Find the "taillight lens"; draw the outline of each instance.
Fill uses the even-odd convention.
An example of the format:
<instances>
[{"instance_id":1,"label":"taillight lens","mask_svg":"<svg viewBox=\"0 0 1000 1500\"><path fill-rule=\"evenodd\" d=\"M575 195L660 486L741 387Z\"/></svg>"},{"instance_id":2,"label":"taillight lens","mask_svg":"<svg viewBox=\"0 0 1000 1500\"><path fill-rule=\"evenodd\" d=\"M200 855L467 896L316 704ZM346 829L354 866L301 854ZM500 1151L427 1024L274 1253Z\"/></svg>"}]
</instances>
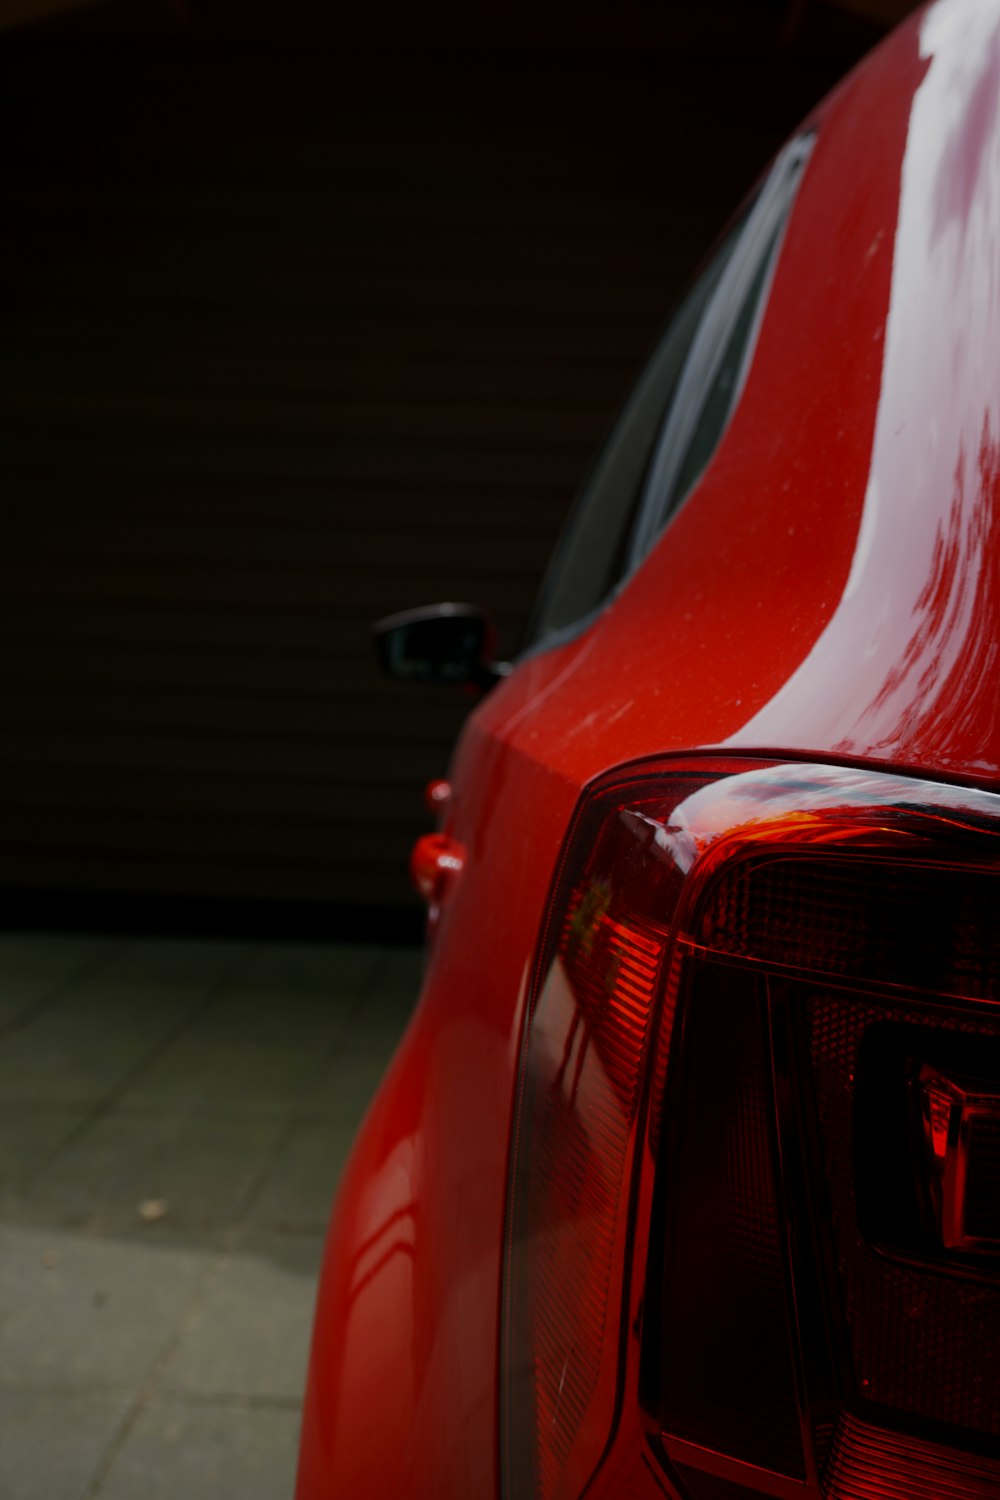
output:
<instances>
[{"instance_id":1,"label":"taillight lens","mask_svg":"<svg viewBox=\"0 0 1000 1500\"><path fill-rule=\"evenodd\" d=\"M547 1500L577 1495L594 1471L610 1436L618 1381L621 1299L627 1250L626 1213L640 1104L654 1019L660 1036L670 1028L670 1016L657 1012L664 992L662 969L672 915L684 877L670 844L671 803L691 794L711 778L705 772L675 775L668 786L641 778L588 799L571 839L536 982L522 1055L512 1154L503 1335L505 1494Z\"/></svg>"},{"instance_id":2,"label":"taillight lens","mask_svg":"<svg viewBox=\"0 0 1000 1500\"><path fill-rule=\"evenodd\" d=\"M969 1036L1000 1050L1000 923L995 921L1000 797L871 773L720 761L639 766L594 787L577 814L557 878L525 1019L512 1140L501 1337L502 1470L505 1500L667 1492L664 1484L705 1499L746 1493L861 1496L876 1492L846 1477L855 1447L901 1452L898 1433L914 1420L938 1425L928 1474L949 1464L948 1432L964 1428L974 1445L1000 1434L1000 1261L991 1258L996 1212L988 1199L1000 1170L1000 1069L969 1067ZM954 1495L1000 1494L1000 1469L989 1459L954 1469ZM940 1343L950 1325L978 1364L967 1401L955 1393L967 1376ZM946 1197L966 1239L933 1238ZM900 1495L922 1461L914 1447L893 1490L883 1473L880 1493ZM963 1480L985 1464L994 1488L983 1492ZM997 1408L996 1423L983 1417L982 1391Z\"/></svg>"}]
</instances>

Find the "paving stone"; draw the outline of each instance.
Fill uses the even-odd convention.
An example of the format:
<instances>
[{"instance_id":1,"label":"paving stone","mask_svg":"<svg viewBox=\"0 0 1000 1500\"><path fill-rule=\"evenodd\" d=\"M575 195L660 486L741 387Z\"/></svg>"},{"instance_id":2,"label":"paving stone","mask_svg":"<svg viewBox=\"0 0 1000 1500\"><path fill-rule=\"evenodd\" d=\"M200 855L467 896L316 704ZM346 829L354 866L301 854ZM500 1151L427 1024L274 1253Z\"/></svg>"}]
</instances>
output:
<instances>
[{"instance_id":1,"label":"paving stone","mask_svg":"<svg viewBox=\"0 0 1000 1500\"><path fill-rule=\"evenodd\" d=\"M247 952L247 944L240 942L141 938L119 941L75 983L64 1008L76 1010L84 999L92 1017L108 1022L136 1021L148 1011L181 1015L191 1002L201 1000L218 988Z\"/></svg>"},{"instance_id":2,"label":"paving stone","mask_svg":"<svg viewBox=\"0 0 1000 1500\"><path fill-rule=\"evenodd\" d=\"M296 1046L308 1041L314 1050L329 1047L344 1031L360 1003L356 994L319 987L299 991L275 978L266 985L247 986L235 980L225 992L218 994L193 1023L190 1033L191 1040L214 1043L245 1042L259 1045Z\"/></svg>"},{"instance_id":3,"label":"paving stone","mask_svg":"<svg viewBox=\"0 0 1000 1500\"><path fill-rule=\"evenodd\" d=\"M405 1002L380 1003L376 1001L367 1001L355 1012L338 1043L336 1057L344 1059L349 1066L353 1061L360 1066L367 1062L378 1061L383 1068L387 1066L412 1016L413 1004L412 999Z\"/></svg>"},{"instance_id":4,"label":"paving stone","mask_svg":"<svg viewBox=\"0 0 1000 1500\"><path fill-rule=\"evenodd\" d=\"M370 1058L378 1056L388 1064L410 1019L410 1010L401 1010L397 1013L366 1010L356 1014L343 1034L338 1051L346 1055Z\"/></svg>"},{"instance_id":5,"label":"paving stone","mask_svg":"<svg viewBox=\"0 0 1000 1500\"><path fill-rule=\"evenodd\" d=\"M385 1075L393 1050L383 1045L370 1051L340 1052L324 1065L308 1092L303 1095L300 1108L304 1115L341 1122L356 1130Z\"/></svg>"},{"instance_id":6,"label":"paving stone","mask_svg":"<svg viewBox=\"0 0 1000 1500\"><path fill-rule=\"evenodd\" d=\"M333 1196L355 1133L354 1123L321 1122L298 1125L274 1161L246 1216L248 1223L258 1228L321 1234L326 1228Z\"/></svg>"},{"instance_id":7,"label":"paving stone","mask_svg":"<svg viewBox=\"0 0 1000 1500\"><path fill-rule=\"evenodd\" d=\"M140 1204L162 1203L165 1222L172 1228L223 1226L233 1218L257 1175L264 1167L277 1141L282 1122L274 1118L135 1113L118 1110L98 1120L52 1162L34 1182L25 1202L28 1213L52 1223L85 1225L94 1229L134 1229L140 1224Z\"/></svg>"},{"instance_id":8,"label":"paving stone","mask_svg":"<svg viewBox=\"0 0 1000 1500\"><path fill-rule=\"evenodd\" d=\"M372 1000L388 1004L400 1003L408 1010L412 1008L423 982L426 962L423 948L400 947L383 950L378 968L373 980L370 994Z\"/></svg>"},{"instance_id":9,"label":"paving stone","mask_svg":"<svg viewBox=\"0 0 1000 1500\"><path fill-rule=\"evenodd\" d=\"M0 933L0 1029L8 1026L48 998L95 962L102 953L110 950L112 944L106 939L88 936L24 933Z\"/></svg>"},{"instance_id":10,"label":"paving stone","mask_svg":"<svg viewBox=\"0 0 1000 1500\"><path fill-rule=\"evenodd\" d=\"M15 976L35 975L58 978L68 967L75 970L83 962L87 962L122 939L87 933L58 932L11 929L2 929L0 933L0 960L4 975Z\"/></svg>"},{"instance_id":11,"label":"paving stone","mask_svg":"<svg viewBox=\"0 0 1000 1500\"><path fill-rule=\"evenodd\" d=\"M141 1412L97 1493L99 1500L216 1500L266 1500L286 1500L293 1492L300 1420L298 1411L286 1409L191 1406L176 1402L154 1402Z\"/></svg>"},{"instance_id":12,"label":"paving stone","mask_svg":"<svg viewBox=\"0 0 1000 1500\"><path fill-rule=\"evenodd\" d=\"M369 992L353 1013L343 1039L345 1049L351 1051L383 1051L390 1055L413 1014L422 984L424 962L421 950L403 949L386 951Z\"/></svg>"},{"instance_id":13,"label":"paving stone","mask_svg":"<svg viewBox=\"0 0 1000 1500\"><path fill-rule=\"evenodd\" d=\"M162 1500L291 1495L316 1280L329 1206L354 1130L408 1018L417 987L412 953L389 961L371 947L82 940L0 934L0 1025L10 1016L0 1059L0 1500ZM163 1200L165 1217L143 1225L137 1209L149 1200Z\"/></svg>"},{"instance_id":14,"label":"paving stone","mask_svg":"<svg viewBox=\"0 0 1000 1500\"><path fill-rule=\"evenodd\" d=\"M196 1245L154 1226L132 1235L106 1239L58 1230L7 1226L0 1228L0 1370L5 1384L136 1387L146 1376L208 1270L211 1254L208 1244Z\"/></svg>"},{"instance_id":15,"label":"paving stone","mask_svg":"<svg viewBox=\"0 0 1000 1500\"><path fill-rule=\"evenodd\" d=\"M5 1200L9 1194L23 1191L39 1166L81 1129L90 1114L89 1110L62 1108L0 1105L0 1200Z\"/></svg>"},{"instance_id":16,"label":"paving stone","mask_svg":"<svg viewBox=\"0 0 1000 1500\"><path fill-rule=\"evenodd\" d=\"M93 1473L126 1417L131 1401L126 1397L74 1392L45 1392L0 1389L0 1493L4 1500L79 1500L87 1493Z\"/></svg>"},{"instance_id":17,"label":"paving stone","mask_svg":"<svg viewBox=\"0 0 1000 1500\"><path fill-rule=\"evenodd\" d=\"M214 1038L199 1034L182 1036L135 1077L120 1101L127 1108L169 1110L198 1110L219 1114L287 1114L316 1075L326 1048L324 1044L317 1048L308 1034L301 1034L295 1045Z\"/></svg>"},{"instance_id":18,"label":"paving stone","mask_svg":"<svg viewBox=\"0 0 1000 1500\"><path fill-rule=\"evenodd\" d=\"M243 947L233 944L132 942L114 945L103 960L90 966L74 984L64 986L56 1002L6 1036L0 1051L0 1101L74 1105L98 1104L118 1090L133 1071L202 1006Z\"/></svg>"},{"instance_id":19,"label":"paving stone","mask_svg":"<svg viewBox=\"0 0 1000 1500\"><path fill-rule=\"evenodd\" d=\"M233 973L228 987L248 993L256 989L270 993L277 991L284 994L314 992L322 997L355 998L369 991L384 962L384 949L361 945L270 943L253 945L245 959Z\"/></svg>"},{"instance_id":20,"label":"paving stone","mask_svg":"<svg viewBox=\"0 0 1000 1500\"><path fill-rule=\"evenodd\" d=\"M73 1107L95 1106L110 1098L148 1054L156 1039L151 1027L128 1031L105 1028L88 1028L82 1019L46 1015L4 1039L0 1051L0 1103ZM169 1033L173 1021L164 1017L159 1030Z\"/></svg>"},{"instance_id":21,"label":"paving stone","mask_svg":"<svg viewBox=\"0 0 1000 1500\"><path fill-rule=\"evenodd\" d=\"M244 1398L302 1398L315 1297L315 1284L323 1247L323 1236L249 1235L215 1267L211 1279L188 1314L176 1346L159 1377L158 1390Z\"/></svg>"}]
</instances>

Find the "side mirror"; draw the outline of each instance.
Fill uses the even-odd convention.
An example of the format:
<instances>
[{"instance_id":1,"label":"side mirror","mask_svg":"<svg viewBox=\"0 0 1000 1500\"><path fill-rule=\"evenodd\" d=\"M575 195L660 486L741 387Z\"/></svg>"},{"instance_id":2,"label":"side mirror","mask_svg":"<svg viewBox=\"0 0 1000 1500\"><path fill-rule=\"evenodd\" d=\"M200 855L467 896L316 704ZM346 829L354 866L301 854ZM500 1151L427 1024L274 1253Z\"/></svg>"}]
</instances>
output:
<instances>
[{"instance_id":1,"label":"side mirror","mask_svg":"<svg viewBox=\"0 0 1000 1500\"><path fill-rule=\"evenodd\" d=\"M509 672L509 664L491 661L495 632L489 619L481 609L467 604L442 603L394 614L379 621L373 627L376 650L382 668L389 676L406 681L469 685L485 690Z\"/></svg>"}]
</instances>

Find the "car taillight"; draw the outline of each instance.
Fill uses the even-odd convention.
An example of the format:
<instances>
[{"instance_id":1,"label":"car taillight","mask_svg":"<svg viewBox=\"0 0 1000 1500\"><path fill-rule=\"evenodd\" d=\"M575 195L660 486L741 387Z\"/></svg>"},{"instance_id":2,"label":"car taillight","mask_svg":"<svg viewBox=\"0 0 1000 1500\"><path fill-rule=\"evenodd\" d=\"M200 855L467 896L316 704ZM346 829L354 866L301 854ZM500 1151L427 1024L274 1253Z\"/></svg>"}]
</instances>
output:
<instances>
[{"instance_id":1,"label":"car taillight","mask_svg":"<svg viewBox=\"0 0 1000 1500\"><path fill-rule=\"evenodd\" d=\"M505 1500L682 1493L707 1500L746 1495L904 1496L917 1482L959 1497L1000 1493L1000 1289L1000 919L1000 796L875 773L707 760L638 766L594 786L577 812L557 877L526 1015L512 1137L501 1334L501 1462Z\"/></svg>"},{"instance_id":2,"label":"car taillight","mask_svg":"<svg viewBox=\"0 0 1000 1500\"><path fill-rule=\"evenodd\" d=\"M513 1148L503 1336L505 1395L505 1493L548 1500L578 1493L594 1470L610 1435L617 1386L621 1288L625 1274L627 1206L640 1102L655 1011L664 992L661 969L682 876L666 842L671 799L690 795L709 778L677 774L665 797L662 785L638 782L593 796L580 813L565 862L523 1047ZM670 1016L657 1015L658 1035L670 1030Z\"/></svg>"}]
</instances>

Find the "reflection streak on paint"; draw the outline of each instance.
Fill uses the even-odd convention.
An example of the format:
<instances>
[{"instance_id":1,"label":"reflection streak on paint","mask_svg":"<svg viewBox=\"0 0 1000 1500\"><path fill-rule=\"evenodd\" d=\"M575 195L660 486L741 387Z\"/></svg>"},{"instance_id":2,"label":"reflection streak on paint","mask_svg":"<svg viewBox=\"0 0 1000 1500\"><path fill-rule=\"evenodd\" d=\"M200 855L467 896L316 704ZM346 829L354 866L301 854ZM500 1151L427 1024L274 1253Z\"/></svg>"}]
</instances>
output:
<instances>
[{"instance_id":1,"label":"reflection streak on paint","mask_svg":"<svg viewBox=\"0 0 1000 1500\"><path fill-rule=\"evenodd\" d=\"M969 763L959 744L970 735L996 747L997 715L992 677L1000 632L1000 584L988 571L1000 524L1000 29L997 5L976 0L947 0L927 12L919 41L929 69L914 98L903 169L882 386L865 504L853 565L840 603L809 655L769 703L730 742L781 744L808 715L814 740L844 754L918 758L931 721L943 762ZM983 770L998 770L993 753Z\"/></svg>"}]
</instances>

